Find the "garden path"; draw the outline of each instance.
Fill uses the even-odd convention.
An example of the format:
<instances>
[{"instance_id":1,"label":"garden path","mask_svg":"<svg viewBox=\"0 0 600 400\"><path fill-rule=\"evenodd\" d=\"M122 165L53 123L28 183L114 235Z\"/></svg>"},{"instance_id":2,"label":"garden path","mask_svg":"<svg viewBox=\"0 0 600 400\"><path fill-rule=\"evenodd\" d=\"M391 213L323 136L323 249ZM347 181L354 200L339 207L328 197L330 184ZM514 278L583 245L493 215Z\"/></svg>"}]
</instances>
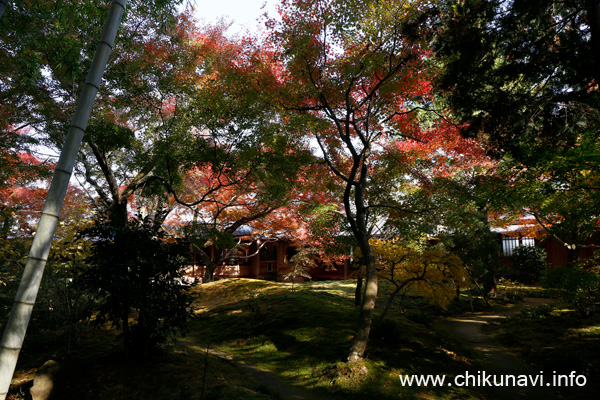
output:
<instances>
[{"instance_id":1,"label":"garden path","mask_svg":"<svg viewBox=\"0 0 600 400\"><path fill-rule=\"evenodd\" d=\"M528 307L535 307L554 302L550 299L536 298L526 298L524 302L512 305L509 309L497 312L489 312L466 314L441 320L436 323L436 327L442 329L458 339L469 348L476 352L479 369L469 371L470 375L484 372L489 375L531 375L534 379L541 371L526 363L507 348L497 342L482 331L482 326L493 320L516 314ZM544 399L555 399L560 398L555 391L548 387L516 386L510 387L488 387L486 393L489 400ZM544 371L544 385L549 381L552 371Z\"/></svg>"},{"instance_id":2,"label":"garden path","mask_svg":"<svg viewBox=\"0 0 600 400\"><path fill-rule=\"evenodd\" d=\"M210 349L209 353L213 355L229 362L239 368L247 374L254 378L258 383L265 386L268 390L270 394L277 398L295 400L325 400L325 398L315 393L305 389L289 385L278 378L270 372L253 365L248 364L241 359L230 354L217 350Z\"/></svg>"}]
</instances>

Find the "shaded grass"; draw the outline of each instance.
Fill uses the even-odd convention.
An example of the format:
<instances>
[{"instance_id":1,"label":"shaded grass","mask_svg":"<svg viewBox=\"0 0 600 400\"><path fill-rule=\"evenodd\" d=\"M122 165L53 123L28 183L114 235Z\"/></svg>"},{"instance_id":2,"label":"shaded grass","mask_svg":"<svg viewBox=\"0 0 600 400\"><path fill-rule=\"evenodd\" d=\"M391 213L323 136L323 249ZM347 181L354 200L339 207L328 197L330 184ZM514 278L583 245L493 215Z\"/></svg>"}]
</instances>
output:
<instances>
[{"instance_id":1,"label":"shaded grass","mask_svg":"<svg viewBox=\"0 0 600 400\"><path fill-rule=\"evenodd\" d=\"M48 358L58 360L61 366L60 372L56 380L52 400L103 400L107 399L122 400L138 399L143 400L200 400L204 385L205 398L214 400L227 399L272 399L269 395L262 393L260 384L228 362L213 356L206 357L204 349L183 348L178 345L173 345L154 359L146 361L136 361L127 358L122 350L122 345L114 331L103 329L89 332L75 352L69 355L58 353L37 357L26 358L19 366L12 385L10 399L29 399L28 390L31 386L35 369ZM206 366L207 370L206 386L202 378Z\"/></svg>"},{"instance_id":2,"label":"shaded grass","mask_svg":"<svg viewBox=\"0 0 600 400\"><path fill-rule=\"evenodd\" d=\"M595 398L600 390L600 383L597 378L600 374L600 316L597 315L591 318L581 318L577 312L571 309L554 309L546 307L540 307L509 318L498 324L486 326L485 331L495 337L502 343L512 348L524 359L549 375L555 371L558 374L569 374L574 371L587 377L587 384L583 387L563 387L557 389L563 397L568 399Z\"/></svg>"},{"instance_id":3,"label":"shaded grass","mask_svg":"<svg viewBox=\"0 0 600 400\"><path fill-rule=\"evenodd\" d=\"M198 311L196 318L191 321L189 336L171 344L155 358L147 362L133 362L125 357L117 332L107 327L88 331L72 354L65 354L60 331L38 331L28 336L13 384L11 400L24 399L36 368L49 359L58 360L62 367L53 400L90 399L198 400L202 397L204 367L208 359L207 377L204 389L205 399L278 399L282 396L269 389L269 385L248 375L231 363L215 356L206 356L207 346L236 356L249 364L264 369L288 384L306 389L321 398L342 399L478 399L484 397L475 388L443 388L401 387L398 374L445 374L452 377L470 367L468 357L455 342L433 330L426 321L414 316L410 320L405 314L391 313L389 321L374 324L367 358L364 362L350 365L344 362L351 343L357 318L353 282L317 282L306 284L296 284L292 292L290 284L244 279L231 279L194 287L191 291Z\"/></svg>"},{"instance_id":4,"label":"shaded grass","mask_svg":"<svg viewBox=\"0 0 600 400\"><path fill-rule=\"evenodd\" d=\"M318 282L296 286L293 293L283 284L269 283L243 295L231 289L237 284L242 292L251 284L242 279L198 287L200 313L194 322L193 335L198 340L208 340L214 345L251 363L274 373L289 383L340 398L358 399L375 397L379 399L416 398L480 398L480 393L457 388L415 388L401 387L398 374L444 374L452 376L465 370L469 365L465 357L458 355L461 351L451 340L437 333L429 326L411 321L405 315L393 315L388 324L394 328L374 327L367 360L363 364L349 365L343 362L351 345L357 314L353 299L354 288L352 284ZM230 302L221 301L216 307L204 302L226 294L232 297ZM218 295L223 285L223 295Z\"/></svg>"},{"instance_id":5,"label":"shaded grass","mask_svg":"<svg viewBox=\"0 0 600 400\"><path fill-rule=\"evenodd\" d=\"M50 358L60 363L60 372L56 379L52 400L98 400L103 399L126 400L196 400L202 398L202 391L206 400L245 399L254 400L277 399L257 381L226 360L207 354L203 342L188 344L183 340L168 343L154 358L146 361L131 360L126 355L118 332L107 325L96 329L87 329L71 353L67 355L63 330L41 329L34 319L31 325L22 350L9 394L8 400L31 399L29 392L37 368ZM206 367L206 381L203 375Z\"/></svg>"}]
</instances>

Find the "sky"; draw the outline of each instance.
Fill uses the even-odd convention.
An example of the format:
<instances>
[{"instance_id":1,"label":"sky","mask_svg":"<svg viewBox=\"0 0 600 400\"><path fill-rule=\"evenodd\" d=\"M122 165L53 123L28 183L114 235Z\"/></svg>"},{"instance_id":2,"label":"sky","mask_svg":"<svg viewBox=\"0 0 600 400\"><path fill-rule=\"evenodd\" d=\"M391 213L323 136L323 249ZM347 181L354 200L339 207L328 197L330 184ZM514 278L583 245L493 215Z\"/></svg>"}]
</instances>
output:
<instances>
[{"instance_id":1,"label":"sky","mask_svg":"<svg viewBox=\"0 0 600 400\"><path fill-rule=\"evenodd\" d=\"M271 15L275 16L275 6L278 0L193 0L195 3L195 16L201 21L211 24L216 22L219 18L223 17L227 20L234 23L228 32L232 34L238 34L243 33L247 30L254 33L260 26L257 20L267 11Z\"/></svg>"}]
</instances>

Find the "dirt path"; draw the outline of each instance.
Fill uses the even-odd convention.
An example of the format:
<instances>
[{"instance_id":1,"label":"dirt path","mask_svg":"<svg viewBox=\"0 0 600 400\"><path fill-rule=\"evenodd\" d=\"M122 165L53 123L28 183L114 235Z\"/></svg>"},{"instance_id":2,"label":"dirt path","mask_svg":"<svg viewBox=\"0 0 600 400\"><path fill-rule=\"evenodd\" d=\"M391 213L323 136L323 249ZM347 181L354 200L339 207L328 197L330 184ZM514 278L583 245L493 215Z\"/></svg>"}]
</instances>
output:
<instances>
[{"instance_id":1,"label":"dirt path","mask_svg":"<svg viewBox=\"0 0 600 400\"><path fill-rule=\"evenodd\" d=\"M236 357L221 351L211 349L208 353L227 361L241 369L245 373L253 377L259 384L263 385L277 398L295 400L325 400L325 398L302 388L292 386L284 382L275 376L270 372L246 363L242 360Z\"/></svg>"},{"instance_id":2,"label":"dirt path","mask_svg":"<svg viewBox=\"0 0 600 400\"><path fill-rule=\"evenodd\" d=\"M534 377L540 374L539 370L524 362L508 349L495 341L489 336L482 332L482 326L492 320L515 314L528 307L534 307L551 303L550 299L527 298L524 302L514 305L508 310L497 312L476 313L439 320L435 326L449 333L458 339L465 345L475 351L480 369L468 372L475 375L485 373L489 375L530 375ZM490 387L486 392L489 400L520 399L557 399L556 393L551 388L526 386ZM550 371L545 371L547 380Z\"/></svg>"}]
</instances>

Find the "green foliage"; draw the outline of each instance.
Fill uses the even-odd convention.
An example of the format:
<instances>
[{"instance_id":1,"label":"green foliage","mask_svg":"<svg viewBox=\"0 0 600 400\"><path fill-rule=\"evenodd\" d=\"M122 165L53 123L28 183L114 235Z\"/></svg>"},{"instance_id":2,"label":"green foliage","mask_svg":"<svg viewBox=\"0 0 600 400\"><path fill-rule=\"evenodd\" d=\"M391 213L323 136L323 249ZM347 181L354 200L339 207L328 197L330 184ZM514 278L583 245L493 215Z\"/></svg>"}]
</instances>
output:
<instances>
[{"instance_id":1,"label":"green foliage","mask_svg":"<svg viewBox=\"0 0 600 400\"><path fill-rule=\"evenodd\" d=\"M560 289L562 293L562 297L570 304L576 307L582 316L587 317L594 313L597 304L600 300L600 271L597 266L587 269L582 268L581 264L574 264L570 265L562 266L550 271L543 277L542 281L545 286L552 288Z\"/></svg>"},{"instance_id":2,"label":"green foliage","mask_svg":"<svg viewBox=\"0 0 600 400\"><path fill-rule=\"evenodd\" d=\"M84 140L95 144L102 152L109 152L117 150L130 150L135 144L135 139L134 132L128 128L120 126L106 119L99 118L90 121L86 129Z\"/></svg>"},{"instance_id":3,"label":"green foliage","mask_svg":"<svg viewBox=\"0 0 600 400\"><path fill-rule=\"evenodd\" d=\"M327 197L321 199L317 198L309 200L301 206L301 212L305 219L310 233L310 239L321 252L320 256L323 260L327 258L342 258L347 256L350 249L356 246L356 241L354 237L349 234L350 228L344 215L340 211L340 205L332 201ZM317 190L310 195L318 195L318 188Z\"/></svg>"},{"instance_id":4,"label":"green foliage","mask_svg":"<svg viewBox=\"0 0 600 400\"><path fill-rule=\"evenodd\" d=\"M184 227L185 236L192 244L202 248L213 246L221 250L231 250L236 248L238 244L232 233L223 231L214 227L199 223L190 223Z\"/></svg>"},{"instance_id":5,"label":"green foliage","mask_svg":"<svg viewBox=\"0 0 600 400\"><path fill-rule=\"evenodd\" d=\"M27 257L27 253L31 243L31 239L17 238L8 238L0 237L0 317L6 319L13 302L16 292Z\"/></svg>"},{"instance_id":6,"label":"green foliage","mask_svg":"<svg viewBox=\"0 0 600 400\"><path fill-rule=\"evenodd\" d=\"M521 314L526 318L533 318L542 319L546 317L552 313L553 310L554 312L554 307L550 305L545 305L541 306L532 308L527 308L521 311Z\"/></svg>"},{"instance_id":7,"label":"green foliage","mask_svg":"<svg viewBox=\"0 0 600 400\"><path fill-rule=\"evenodd\" d=\"M477 154L469 160L462 157L445 173L430 180L430 183L419 190L406 196L415 200L419 208L434 211L408 215L395 224L399 236L405 238L413 236L427 234L440 240L443 246L461 259L467 268L471 279L475 282L483 284L485 293L489 292L494 285L494 279L498 269L498 260L501 255L501 248L498 235L492 231L493 217L503 204L499 204L494 191L502 187L497 176L493 163L481 154Z\"/></svg>"},{"instance_id":8,"label":"green foliage","mask_svg":"<svg viewBox=\"0 0 600 400\"><path fill-rule=\"evenodd\" d=\"M439 25L433 47L441 67L437 85L460 122L466 123L464 132L470 135L484 134L490 141L490 153L503 160L499 173L511 184L496 192L506 205L535 215L553 235L560 237L570 245L579 245L586 242L597 229L597 210L600 205L598 193L600 149L600 93L598 89L600 57L599 45L600 23L598 3L578 0L568 2L479 0L438 2L432 21ZM572 251L572 260L576 259L576 251Z\"/></svg>"},{"instance_id":9,"label":"green foliage","mask_svg":"<svg viewBox=\"0 0 600 400\"><path fill-rule=\"evenodd\" d=\"M91 255L91 242L78 236L75 229L70 229L64 236L54 241L38 296L39 300L35 310L38 315L38 322L43 324L45 328L56 329L65 328L64 337L66 341L67 350L70 351L72 343L79 341L81 329L87 325L97 305L94 299L86 293L84 289L73 282L78 270L87 267L86 259Z\"/></svg>"},{"instance_id":10,"label":"green foliage","mask_svg":"<svg viewBox=\"0 0 600 400\"><path fill-rule=\"evenodd\" d=\"M307 278L311 278L309 273L310 269L316 266L314 251L310 249L301 248L290 260L291 266L290 272L284 275L284 279L292 281L292 290L293 290L295 281L297 277Z\"/></svg>"},{"instance_id":11,"label":"green foliage","mask_svg":"<svg viewBox=\"0 0 600 400\"><path fill-rule=\"evenodd\" d=\"M438 83L446 92L447 98L461 120L471 123L469 129L473 132L480 130L492 135L498 152L509 151L521 161L542 159L556 148L572 146L591 118L599 121L588 112L597 107L599 98L596 86L599 57L593 46L598 33L593 25L598 23L594 9L584 0L568 2L516 1L512 2L468 0L461 2L439 2L436 22L440 23L434 47L443 66Z\"/></svg>"},{"instance_id":12,"label":"green foliage","mask_svg":"<svg viewBox=\"0 0 600 400\"><path fill-rule=\"evenodd\" d=\"M36 0L16 0L11 3L0 23L0 104L0 177L6 172L24 170L25 162L17 163L16 155L21 156L29 146L21 137L30 132L42 145L57 149L61 148L79 94L96 47L111 3L86 0L51 2ZM80 151L75 173L80 173L97 193L101 202L108 206L113 201L125 211L124 200L117 195L121 189L127 200L140 185L140 181L157 165L158 154L164 155L165 144L161 153L156 142L165 137L163 99L172 99L180 88L173 88L174 74L165 74L162 68L166 62L158 57L152 57L151 50L143 46L167 36L175 41L176 8L183 2L179 0L129 1L94 108L85 137L86 144ZM170 63L180 62L174 54ZM184 71L180 63L173 70ZM158 81L157 76L165 77Z\"/></svg>"},{"instance_id":13,"label":"green foliage","mask_svg":"<svg viewBox=\"0 0 600 400\"><path fill-rule=\"evenodd\" d=\"M94 242L92 253L87 260L89 266L82 268L76 282L100 302L97 319L100 324L106 320L122 330L126 348L131 355L146 357L158 345L166 340L169 334L178 332L185 335L187 328L187 320L190 315L189 303L185 290L187 286L182 281L182 268L185 264L189 250L186 244L168 237L152 219L148 217L144 219L132 219L124 226L114 226L101 219L96 221L94 226L83 231L83 237ZM135 318L135 322L131 325L129 318Z\"/></svg>"},{"instance_id":14,"label":"green foliage","mask_svg":"<svg viewBox=\"0 0 600 400\"><path fill-rule=\"evenodd\" d=\"M423 312L419 312L418 311L414 312L407 312L406 314L407 318L413 322L420 324L431 326L432 322L432 316L429 314Z\"/></svg>"},{"instance_id":15,"label":"green foliage","mask_svg":"<svg viewBox=\"0 0 600 400\"><path fill-rule=\"evenodd\" d=\"M532 283L537 282L548 267L546 251L541 248L533 246L525 246L521 245L514 249L512 255L513 267L518 274L517 278L520 282L527 283Z\"/></svg>"},{"instance_id":16,"label":"green foliage","mask_svg":"<svg viewBox=\"0 0 600 400\"><path fill-rule=\"evenodd\" d=\"M478 221L470 230L459 232L449 235L442 235L445 244L450 251L457 255L467 267L471 279L477 282L483 281L484 290L487 294L495 285L494 282L497 264L501 251L497 235L490 230L482 221Z\"/></svg>"}]
</instances>

